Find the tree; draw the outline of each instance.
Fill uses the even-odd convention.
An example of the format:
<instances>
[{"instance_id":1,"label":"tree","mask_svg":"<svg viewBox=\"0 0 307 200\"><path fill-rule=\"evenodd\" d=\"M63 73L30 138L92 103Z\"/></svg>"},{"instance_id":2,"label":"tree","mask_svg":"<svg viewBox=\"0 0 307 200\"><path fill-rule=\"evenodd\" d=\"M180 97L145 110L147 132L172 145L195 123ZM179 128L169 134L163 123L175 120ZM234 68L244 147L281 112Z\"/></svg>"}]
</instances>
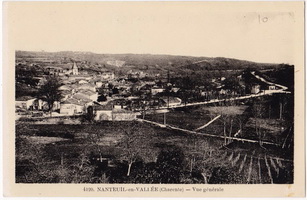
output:
<instances>
[{"instance_id":1,"label":"tree","mask_svg":"<svg viewBox=\"0 0 307 200\"><path fill-rule=\"evenodd\" d=\"M160 176L159 181L161 183L179 183L180 181L180 177L184 172L184 164L185 156L181 148L177 147L167 147L169 148L162 149L157 158L157 165L159 176Z\"/></svg>"},{"instance_id":2,"label":"tree","mask_svg":"<svg viewBox=\"0 0 307 200\"><path fill-rule=\"evenodd\" d=\"M19 183L23 182L24 183L37 183L42 182L47 180L42 180L42 177L46 176L46 172L45 167L46 159L44 155L43 154L43 150L45 146L40 144L35 144L30 141L25 137L21 137L20 135L16 135L16 139L15 144L16 148L15 151L16 156L15 158L16 166L15 170L16 176L16 182Z\"/></svg>"},{"instance_id":3,"label":"tree","mask_svg":"<svg viewBox=\"0 0 307 200\"><path fill-rule=\"evenodd\" d=\"M100 102L107 101L107 99L105 95L100 95L99 97L98 95L98 100L96 101Z\"/></svg>"},{"instance_id":4,"label":"tree","mask_svg":"<svg viewBox=\"0 0 307 200\"><path fill-rule=\"evenodd\" d=\"M232 92L234 92L241 95L243 92L243 88L240 84L239 80L235 77L231 77L229 78L228 78L224 81L225 89L229 89Z\"/></svg>"},{"instance_id":5,"label":"tree","mask_svg":"<svg viewBox=\"0 0 307 200\"><path fill-rule=\"evenodd\" d=\"M264 136L265 133L262 133L262 124L265 124L263 123L262 123L264 116L265 112L265 108L260 99L257 103L257 101L255 102L254 103L252 107L252 112L255 122L255 129L256 135L258 136L259 142L259 144L262 148L262 140Z\"/></svg>"},{"instance_id":6,"label":"tree","mask_svg":"<svg viewBox=\"0 0 307 200\"><path fill-rule=\"evenodd\" d=\"M129 123L125 122L123 123L119 126L120 130L123 135L123 136L119 144L122 148L123 150L122 154L122 158L128 162L128 165L127 176L130 176L131 170L131 168L134 162L135 162L140 158L147 158L153 155L150 154L151 151L148 149L150 146L150 141L152 137L151 130L150 128L144 128L142 123L141 123L134 121Z\"/></svg>"},{"instance_id":7,"label":"tree","mask_svg":"<svg viewBox=\"0 0 307 200\"><path fill-rule=\"evenodd\" d=\"M52 111L53 106L56 101L60 101L62 97L61 92L58 88L62 85L61 84L58 78L49 76L48 78L47 76L47 80L45 84L41 86L38 93L38 97L44 101L47 102L48 106L48 111Z\"/></svg>"},{"instance_id":8,"label":"tree","mask_svg":"<svg viewBox=\"0 0 307 200\"><path fill-rule=\"evenodd\" d=\"M96 115L94 111L94 110L93 106L90 106L87 108L87 112L85 116L85 119L90 122L93 122Z\"/></svg>"}]
</instances>

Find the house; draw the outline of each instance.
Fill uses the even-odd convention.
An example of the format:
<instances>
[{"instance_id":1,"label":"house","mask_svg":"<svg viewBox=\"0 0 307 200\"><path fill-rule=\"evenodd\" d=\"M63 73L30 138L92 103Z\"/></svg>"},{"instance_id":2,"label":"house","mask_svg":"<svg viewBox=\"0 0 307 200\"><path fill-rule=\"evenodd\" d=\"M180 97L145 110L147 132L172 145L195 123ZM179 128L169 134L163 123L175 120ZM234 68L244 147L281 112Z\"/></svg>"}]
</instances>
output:
<instances>
[{"instance_id":1,"label":"house","mask_svg":"<svg viewBox=\"0 0 307 200\"><path fill-rule=\"evenodd\" d=\"M113 108L112 104L109 104L105 105L94 106L95 114L95 120L100 121L98 120L107 121L131 121L136 119L137 114L131 111L126 110L122 109L113 109Z\"/></svg>"},{"instance_id":2,"label":"house","mask_svg":"<svg viewBox=\"0 0 307 200\"><path fill-rule=\"evenodd\" d=\"M142 71L134 71L130 70L128 73L128 79L136 79L143 78L149 75L147 74Z\"/></svg>"},{"instance_id":3,"label":"house","mask_svg":"<svg viewBox=\"0 0 307 200\"><path fill-rule=\"evenodd\" d=\"M74 96L68 99L61 103L60 108L60 114L74 115L75 114L81 114L85 113L88 106L92 105L92 101L88 99L82 97L78 99L77 98L81 96L75 95Z\"/></svg>"},{"instance_id":4,"label":"house","mask_svg":"<svg viewBox=\"0 0 307 200\"><path fill-rule=\"evenodd\" d=\"M180 89L181 88L176 87L172 87L171 90L171 92L177 93Z\"/></svg>"},{"instance_id":5,"label":"house","mask_svg":"<svg viewBox=\"0 0 307 200\"><path fill-rule=\"evenodd\" d=\"M79 74L78 67L74 61L73 65L69 64L62 65L63 70L63 74L66 75L77 75Z\"/></svg>"},{"instance_id":6,"label":"house","mask_svg":"<svg viewBox=\"0 0 307 200\"><path fill-rule=\"evenodd\" d=\"M254 85L253 85L251 89L251 93L254 94L256 94L260 92L260 85L258 84Z\"/></svg>"},{"instance_id":7,"label":"house","mask_svg":"<svg viewBox=\"0 0 307 200\"><path fill-rule=\"evenodd\" d=\"M60 67L52 66L48 66L47 68L46 66L47 73L50 75L58 75L56 76L60 75L63 75L63 69Z\"/></svg>"},{"instance_id":8,"label":"house","mask_svg":"<svg viewBox=\"0 0 307 200\"><path fill-rule=\"evenodd\" d=\"M181 104L182 102L183 101L179 98L177 97L173 97L169 96L171 97L164 97L160 98L162 99L162 102L164 106L168 106L172 107L173 106L177 106Z\"/></svg>"},{"instance_id":9,"label":"house","mask_svg":"<svg viewBox=\"0 0 307 200\"><path fill-rule=\"evenodd\" d=\"M112 119L112 113L113 107L112 103L108 102L107 104L103 105L99 104L101 105L95 105L93 106L95 114L95 118L94 119L98 121L100 120L105 121L111 121Z\"/></svg>"},{"instance_id":10,"label":"house","mask_svg":"<svg viewBox=\"0 0 307 200\"><path fill-rule=\"evenodd\" d=\"M151 92L151 90L152 86L147 84L145 85L143 85L140 89L141 92L143 93L150 94Z\"/></svg>"},{"instance_id":11,"label":"house","mask_svg":"<svg viewBox=\"0 0 307 200\"><path fill-rule=\"evenodd\" d=\"M92 100L93 101L97 101L98 97L98 93L96 92L94 92L90 90L79 90L77 94L75 95L82 95L88 99Z\"/></svg>"},{"instance_id":12,"label":"house","mask_svg":"<svg viewBox=\"0 0 307 200\"><path fill-rule=\"evenodd\" d=\"M276 86L274 85L268 85L268 90L275 90L276 88Z\"/></svg>"},{"instance_id":13,"label":"house","mask_svg":"<svg viewBox=\"0 0 307 200\"><path fill-rule=\"evenodd\" d=\"M137 114L134 112L126 110L120 109L122 110L113 110L112 115L112 120L115 121L132 121L136 119Z\"/></svg>"},{"instance_id":14,"label":"house","mask_svg":"<svg viewBox=\"0 0 307 200\"><path fill-rule=\"evenodd\" d=\"M78 86L77 89L80 90L89 90L95 92L96 92L96 85L89 83L85 84L83 84Z\"/></svg>"},{"instance_id":15,"label":"house","mask_svg":"<svg viewBox=\"0 0 307 200\"><path fill-rule=\"evenodd\" d=\"M75 89L70 85L63 85L59 87L59 90L62 91L71 91Z\"/></svg>"},{"instance_id":16,"label":"house","mask_svg":"<svg viewBox=\"0 0 307 200\"><path fill-rule=\"evenodd\" d=\"M37 110L49 110L49 106L47 102L40 99L36 99L34 102L34 109ZM60 103L59 101L55 101L53 104L52 109L54 111L60 109Z\"/></svg>"},{"instance_id":17,"label":"house","mask_svg":"<svg viewBox=\"0 0 307 200\"><path fill-rule=\"evenodd\" d=\"M103 84L104 83L100 81L96 81L95 84L99 89Z\"/></svg>"},{"instance_id":18,"label":"house","mask_svg":"<svg viewBox=\"0 0 307 200\"><path fill-rule=\"evenodd\" d=\"M113 72L104 72L101 74L101 78L104 80L111 80L115 78L115 76Z\"/></svg>"},{"instance_id":19,"label":"house","mask_svg":"<svg viewBox=\"0 0 307 200\"><path fill-rule=\"evenodd\" d=\"M219 90L219 94L223 95L227 94L228 90L223 88L220 88Z\"/></svg>"},{"instance_id":20,"label":"house","mask_svg":"<svg viewBox=\"0 0 307 200\"><path fill-rule=\"evenodd\" d=\"M85 80L81 80L77 82L80 84L85 84L89 82Z\"/></svg>"},{"instance_id":21,"label":"house","mask_svg":"<svg viewBox=\"0 0 307 200\"><path fill-rule=\"evenodd\" d=\"M83 113L84 111L84 105L83 105L77 100L73 98L71 98L61 103L60 111L60 115L61 114L73 115L79 113Z\"/></svg>"},{"instance_id":22,"label":"house","mask_svg":"<svg viewBox=\"0 0 307 200\"><path fill-rule=\"evenodd\" d=\"M73 91L67 90L63 90L61 91L62 97L61 101L65 101L66 99L70 98L73 93L71 92Z\"/></svg>"},{"instance_id":23,"label":"house","mask_svg":"<svg viewBox=\"0 0 307 200\"><path fill-rule=\"evenodd\" d=\"M155 95L164 91L166 89L158 87L154 86L156 87L151 88L151 91L152 95Z\"/></svg>"},{"instance_id":24,"label":"house","mask_svg":"<svg viewBox=\"0 0 307 200\"><path fill-rule=\"evenodd\" d=\"M36 98L29 96L24 96L16 98L15 104L16 108L21 108L26 110L30 110L34 109L34 103L36 99Z\"/></svg>"}]
</instances>

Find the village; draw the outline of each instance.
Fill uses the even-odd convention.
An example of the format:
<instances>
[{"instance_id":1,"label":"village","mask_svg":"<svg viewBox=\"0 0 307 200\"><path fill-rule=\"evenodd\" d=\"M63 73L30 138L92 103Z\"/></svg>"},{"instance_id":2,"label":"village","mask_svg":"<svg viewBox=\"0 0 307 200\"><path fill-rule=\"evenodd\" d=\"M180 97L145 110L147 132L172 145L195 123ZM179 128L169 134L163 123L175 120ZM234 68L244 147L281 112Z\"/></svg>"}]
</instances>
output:
<instances>
[{"instance_id":1,"label":"village","mask_svg":"<svg viewBox=\"0 0 307 200\"><path fill-rule=\"evenodd\" d=\"M151 64L133 64L117 59L106 59L97 63L82 58L83 54L77 53L77 57L51 56L47 52L45 57L33 56L33 52L22 56L17 56L15 69L16 97L15 105L17 142L25 142L18 145L18 182L28 182L40 180L44 182L72 181L73 176L67 176L59 171L57 175L48 175L49 179L59 177L55 180L48 180L42 175L48 172L44 159L72 173L70 167L80 162L80 156L84 155L92 171L86 176L91 183L93 178L99 182L131 182L135 181L177 183L186 182L178 176L166 181L162 173L166 170L162 156L174 156L174 159L182 159L180 166L184 168L185 177L193 182L214 183L219 180L223 183L275 183L292 181L293 131L293 82L278 75L293 72L291 66L282 65L255 68L235 66L230 70L220 67L188 73L176 69L196 68L206 64L207 60L189 62L181 61L179 66L166 65L164 70L150 70L158 67L151 60ZM42 160L38 165L43 168L39 176L26 168L27 162L37 156L35 152L43 152ZM225 165L224 170L232 169L236 170L235 179L215 172L220 164ZM159 173L157 179L144 179L136 180L139 172L145 176L152 177L151 173ZM29 147L34 149L29 158L23 157ZM282 176L279 170L291 169L286 176ZM204 171L208 175L202 176L199 171ZM204 152L209 158L203 158ZM159 169L151 169L152 165ZM214 167L207 171L206 167ZM34 180L27 180L30 176ZM188 66L181 65L186 62ZM82 177L79 181L86 180Z\"/></svg>"},{"instance_id":2,"label":"village","mask_svg":"<svg viewBox=\"0 0 307 200\"><path fill-rule=\"evenodd\" d=\"M204 104L212 102L221 101L233 98L251 97L262 92L268 94L271 92L281 92L287 89L283 86L265 81L253 72L243 72L235 77L228 78L222 77L213 78L205 85L193 84L185 83L176 85L168 73L164 75L156 74L152 76L145 72L141 71L134 71L130 70L126 75L118 76L112 71L93 72L89 73L81 67L87 62L68 62L59 66L48 65L40 75L35 77L25 77L34 80L34 88L39 88L47 82L47 78L53 77L60 81L60 86L58 89L61 94L61 98L53 102L51 110L48 109L48 103L38 97L32 96L20 96L16 98L16 118L25 117L33 118L52 117L79 116L86 114L91 107L95 115L94 120L99 121L103 120L116 121L130 121L145 113L156 112L162 112L166 109L192 105ZM17 63L16 68L21 68L27 71L27 64ZM37 64L31 63L30 67Z\"/></svg>"},{"instance_id":3,"label":"village","mask_svg":"<svg viewBox=\"0 0 307 200\"><path fill-rule=\"evenodd\" d=\"M124 194L130 196L129 187L138 196L148 192L147 187L129 186L139 184L152 184L166 195L179 191L184 196L192 195L207 197L221 194L208 194L210 188L218 189L217 184L225 186L223 196L245 196L239 192L225 191L231 183L231 188L261 186L262 191L249 193L254 196L300 195L297 190L302 180L299 176L303 160L303 124L299 122L303 117L300 102L303 98L303 52L301 25L303 21L303 4L282 4L272 3L258 5L241 3L237 6L229 4L181 3L162 2L133 4L120 3L51 3L41 4L31 3L21 4L13 2L5 4L7 24L4 59L4 102L5 154L8 166L8 185L22 193L36 196L27 188L31 185L62 185L57 195L72 193L70 185L79 184L84 195L109 196L100 186L125 184ZM34 190L37 196L52 195L53 191ZM273 190L267 193L269 186L277 187L283 185L286 190Z\"/></svg>"}]
</instances>

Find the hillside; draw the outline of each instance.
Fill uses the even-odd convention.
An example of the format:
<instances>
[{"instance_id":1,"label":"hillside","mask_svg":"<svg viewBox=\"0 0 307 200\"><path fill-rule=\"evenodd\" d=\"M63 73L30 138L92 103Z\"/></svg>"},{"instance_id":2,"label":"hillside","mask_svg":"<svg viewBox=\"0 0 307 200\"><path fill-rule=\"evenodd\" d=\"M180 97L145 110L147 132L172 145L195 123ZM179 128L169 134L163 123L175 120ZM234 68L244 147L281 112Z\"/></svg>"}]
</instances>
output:
<instances>
[{"instance_id":1,"label":"hillside","mask_svg":"<svg viewBox=\"0 0 307 200\"><path fill-rule=\"evenodd\" d=\"M207 70L219 71L232 70L243 70L249 68L260 70L271 69L277 68L280 65L276 64L257 63L243 60L219 57L214 58L208 57L177 56L171 55L134 54L99 54L88 52L75 52L71 51L53 52L42 52L20 51L16 51L16 61L18 62L22 61L39 63L43 66L54 64L68 63L74 61L78 63L84 63L94 70L112 70L116 72L124 73L129 70L141 70L151 74L160 73L165 73L168 71L173 74L184 74Z\"/></svg>"}]
</instances>

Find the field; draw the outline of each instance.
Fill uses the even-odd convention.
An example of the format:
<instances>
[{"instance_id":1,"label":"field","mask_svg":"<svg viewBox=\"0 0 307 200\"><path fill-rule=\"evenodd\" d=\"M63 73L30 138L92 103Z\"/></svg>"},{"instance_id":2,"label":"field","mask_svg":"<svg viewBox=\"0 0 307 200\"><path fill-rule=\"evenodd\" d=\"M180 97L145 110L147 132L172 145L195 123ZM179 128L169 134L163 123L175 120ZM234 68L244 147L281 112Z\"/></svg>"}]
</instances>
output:
<instances>
[{"instance_id":1,"label":"field","mask_svg":"<svg viewBox=\"0 0 307 200\"><path fill-rule=\"evenodd\" d=\"M49 125L22 123L16 125L17 146L16 155L17 182L81 182L118 182L139 182L150 183L155 178L145 178L154 170L150 166L157 164L162 152L168 148L174 148L183 152L182 168L184 176L179 182L184 183L270 183L288 183L292 182L291 170L286 173L290 174L281 179L280 174L286 169L293 169L291 161L281 158L284 154L268 146L264 149L256 145L234 142L223 148L223 140L193 135L167 129L163 129L143 123L139 124L142 137L142 141L138 144L141 149L138 155L138 160L132 165L130 177L126 177L127 164L123 155L127 149L121 144L125 138L123 130L130 126L129 122L105 122L98 124L87 124L77 125L67 124ZM102 167L97 161L99 152L103 158L113 162L116 167ZM43 170L39 177L33 174L33 165L28 163L34 159L36 160L36 167ZM70 171L83 162L86 157L90 161L87 165L89 170L84 172L86 168ZM203 172L207 173L208 179L194 178L195 174ZM203 124L203 120L209 120L209 115L205 115L194 128ZM92 180L92 175L99 173L99 179ZM82 174L87 177L81 179L77 174ZM71 172L74 176L68 176ZM106 177L102 181L101 176ZM79 177L79 178L69 178L67 177ZM177 152L176 157L180 157ZM157 178L157 182L162 181Z\"/></svg>"}]
</instances>

